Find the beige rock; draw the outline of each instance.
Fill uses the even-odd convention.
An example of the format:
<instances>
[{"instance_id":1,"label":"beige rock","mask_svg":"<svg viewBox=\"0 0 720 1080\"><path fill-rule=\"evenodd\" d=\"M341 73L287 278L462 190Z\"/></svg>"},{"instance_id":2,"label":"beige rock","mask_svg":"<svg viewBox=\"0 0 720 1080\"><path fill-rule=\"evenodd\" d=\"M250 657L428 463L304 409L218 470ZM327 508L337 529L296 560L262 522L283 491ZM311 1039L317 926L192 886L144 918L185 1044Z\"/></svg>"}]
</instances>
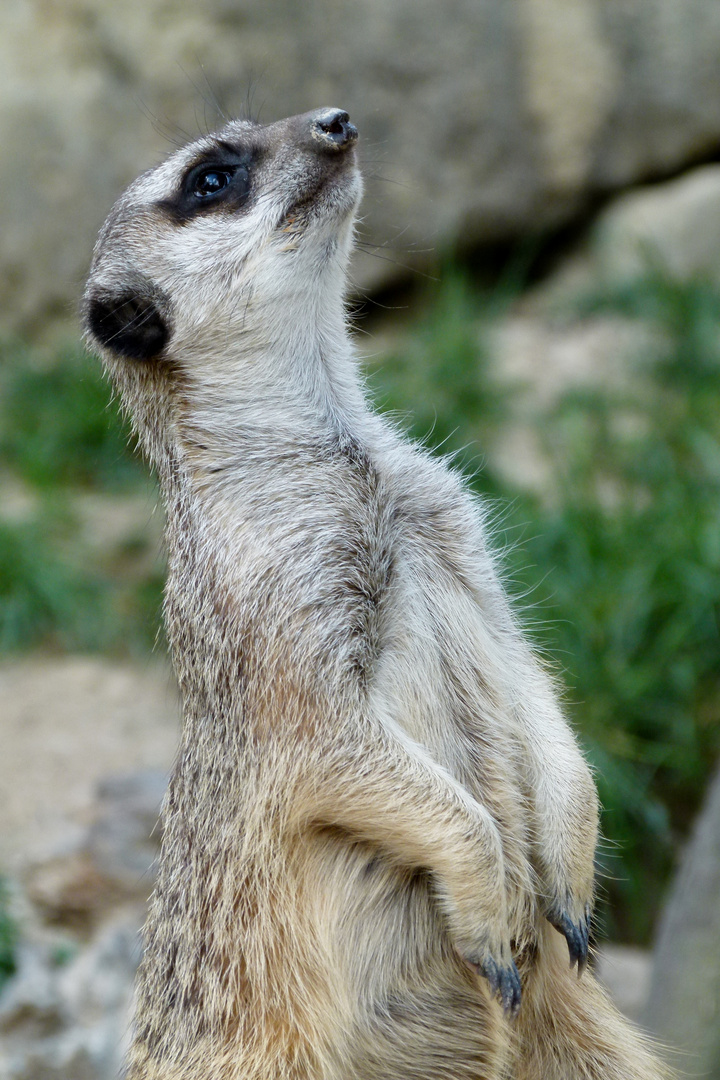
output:
<instances>
[{"instance_id":1,"label":"beige rock","mask_svg":"<svg viewBox=\"0 0 720 1080\"><path fill-rule=\"evenodd\" d=\"M593 147L609 117L620 78L616 58L603 31L599 6L591 0L522 0L518 6L523 12L522 23L525 29L523 55L529 105L532 115L538 124L543 165L548 181L560 191L575 192L582 189L590 178L593 164Z\"/></svg>"},{"instance_id":2,"label":"beige rock","mask_svg":"<svg viewBox=\"0 0 720 1080\"><path fill-rule=\"evenodd\" d=\"M543 496L551 496L554 488L553 473L536 420L538 412L550 412L566 391L613 387L619 391L628 384L638 360L651 351L653 340L650 327L635 320L609 315L563 320L550 318L547 314L520 312L506 318L490 331L489 344L497 382L511 391L513 398L512 414L498 432L492 448L492 463L509 482Z\"/></svg>"},{"instance_id":3,"label":"beige rock","mask_svg":"<svg viewBox=\"0 0 720 1080\"><path fill-rule=\"evenodd\" d=\"M144 770L105 777L97 786L95 803L90 811L92 822L86 829L77 829L61 840L56 851L28 866L23 874L25 892L42 922L87 936L114 908L133 906L143 909L154 884L155 864L160 842L159 813L168 778L165 770Z\"/></svg>"},{"instance_id":4,"label":"beige rock","mask_svg":"<svg viewBox=\"0 0 720 1080\"><path fill-rule=\"evenodd\" d=\"M709 165L696 169L673 181L636 190L618 199L600 218L595 227L593 248L600 275L608 281L633 278L649 271L659 271L681 281L703 276L720 284L720 165Z\"/></svg>"},{"instance_id":5,"label":"beige rock","mask_svg":"<svg viewBox=\"0 0 720 1080\"><path fill-rule=\"evenodd\" d=\"M85 930L119 899L117 891L109 881L101 874L88 852L80 850L48 861L33 870L29 876L28 887L28 896L50 923L63 925L81 931Z\"/></svg>"},{"instance_id":6,"label":"beige rock","mask_svg":"<svg viewBox=\"0 0 720 1080\"><path fill-rule=\"evenodd\" d=\"M169 770L178 739L178 713L175 685L168 668L160 664L122 665L98 658L73 657L6 662L0 665L0 691L3 752L0 756L0 866L13 871L48 858L56 859L63 849L74 852L94 814L97 781L113 773L145 768Z\"/></svg>"}]
</instances>

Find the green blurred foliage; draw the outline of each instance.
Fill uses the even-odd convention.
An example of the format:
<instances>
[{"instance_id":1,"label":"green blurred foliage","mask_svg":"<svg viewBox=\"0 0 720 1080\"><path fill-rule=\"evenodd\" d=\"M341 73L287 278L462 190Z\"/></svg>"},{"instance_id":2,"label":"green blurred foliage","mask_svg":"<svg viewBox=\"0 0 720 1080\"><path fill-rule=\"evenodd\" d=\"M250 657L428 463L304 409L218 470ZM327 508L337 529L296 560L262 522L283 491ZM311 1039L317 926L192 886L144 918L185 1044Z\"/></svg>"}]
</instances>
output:
<instances>
[{"instance_id":1,"label":"green blurred foliage","mask_svg":"<svg viewBox=\"0 0 720 1080\"><path fill-rule=\"evenodd\" d=\"M633 391L621 398L607 390L600 396L567 395L545 431L563 492L563 505L550 515L532 547L535 561L554 570L555 602L565 619L555 630L555 645L565 659L579 704L574 711L595 765L606 811L605 832L620 853L605 860L618 915L624 912L623 932L646 939L661 886L672 865L678 838L686 833L720 749L720 294L703 282L681 286L655 274L635 286L596 297L590 306L648 319L661 331L657 354L643 366Z\"/></svg>"},{"instance_id":2,"label":"green blurred foliage","mask_svg":"<svg viewBox=\"0 0 720 1080\"><path fill-rule=\"evenodd\" d=\"M100 650L122 654L148 650L158 638L162 587L162 567L139 581L125 571L127 553L119 546L112 547L102 559L87 549L73 499L78 492L114 492L119 494L147 488L146 471L129 449L130 433L111 397L97 362L79 350L64 352L50 363L41 363L33 352L18 343L7 343L0 348L0 462L4 484L20 488L33 512L17 514L0 512L0 653L37 646L58 650Z\"/></svg>"},{"instance_id":3,"label":"green blurred foliage","mask_svg":"<svg viewBox=\"0 0 720 1080\"><path fill-rule=\"evenodd\" d=\"M31 351L15 342L0 351L0 458L29 484L45 490L68 485L115 490L128 489L143 473L137 458L127 452L129 433L110 398L109 387L102 377L98 362L80 350L66 350L53 362L40 365Z\"/></svg>"},{"instance_id":4,"label":"green blurred foliage","mask_svg":"<svg viewBox=\"0 0 720 1080\"><path fill-rule=\"evenodd\" d=\"M62 528L55 515L45 513L33 521L14 524L0 521L0 650L7 651L30 646L40 641L53 642L62 648L90 648L103 642L99 579L68 564L57 552L55 543Z\"/></svg>"},{"instance_id":5,"label":"green blurred foliage","mask_svg":"<svg viewBox=\"0 0 720 1080\"><path fill-rule=\"evenodd\" d=\"M15 973L16 967L15 957L18 938L18 929L10 909L10 896L5 880L0 876L0 991L8 979Z\"/></svg>"},{"instance_id":6,"label":"green blurred foliage","mask_svg":"<svg viewBox=\"0 0 720 1080\"><path fill-rule=\"evenodd\" d=\"M454 274L446 277L435 302L409 345L372 375L378 398L387 407L411 413L411 433L443 451L457 450L474 469L468 475L477 491L502 498L497 540L505 550L509 579L532 603L525 619L543 653L553 659L567 686L568 710L594 767L603 805L604 842L599 858L606 904L601 916L613 936L647 943L678 847L696 810L720 747L720 294L705 283L680 285L655 274L628 287L588 297L581 306L585 313L608 311L646 320L657 331L658 355L642 358L629 392L610 387L566 394L550 411L536 414L533 423L549 463L553 490L543 499L504 485L487 464L479 470L466 448L470 444L488 445L511 408L507 392L495 394L488 368L482 313L488 302Z\"/></svg>"}]
</instances>

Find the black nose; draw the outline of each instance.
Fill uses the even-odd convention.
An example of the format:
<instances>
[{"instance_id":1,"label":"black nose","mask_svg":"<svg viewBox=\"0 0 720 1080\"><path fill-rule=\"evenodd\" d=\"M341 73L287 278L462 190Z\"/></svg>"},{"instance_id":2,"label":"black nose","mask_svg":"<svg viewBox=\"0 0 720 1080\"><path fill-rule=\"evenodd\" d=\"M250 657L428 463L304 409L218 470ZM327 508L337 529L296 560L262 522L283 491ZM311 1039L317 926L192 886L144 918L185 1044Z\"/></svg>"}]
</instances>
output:
<instances>
[{"instance_id":1,"label":"black nose","mask_svg":"<svg viewBox=\"0 0 720 1080\"><path fill-rule=\"evenodd\" d=\"M325 109L313 116L310 125L312 138L320 143L324 148L334 151L343 151L354 145L358 138L357 128L349 122L349 117L347 112L337 109Z\"/></svg>"}]
</instances>

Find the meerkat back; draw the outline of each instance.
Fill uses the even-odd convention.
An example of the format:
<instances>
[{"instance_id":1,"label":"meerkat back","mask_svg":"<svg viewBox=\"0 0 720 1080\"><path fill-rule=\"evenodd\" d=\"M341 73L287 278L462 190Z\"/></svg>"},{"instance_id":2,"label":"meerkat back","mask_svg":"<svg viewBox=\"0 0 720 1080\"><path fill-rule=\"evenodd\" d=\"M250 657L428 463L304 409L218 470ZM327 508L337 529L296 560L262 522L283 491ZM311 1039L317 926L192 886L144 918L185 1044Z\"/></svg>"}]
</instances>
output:
<instances>
[{"instance_id":1,"label":"meerkat back","mask_svg":"<svg viewBox=\"0 0 720 1080\"><path fill-rule=\"evenodd\" d=\"M554 688L515 624L486 543L482 509L448 468L402 438L368 407L356 368L344 311L345 277L361 183L355 156L357 132L342 109L325 109L264 126L238 120L184 148L132 184L113 208L96 245L83 307L90 345L98 350L159 481L167 513L165 621L183 703L182 740L163 809L163 845L145 934L128 1077L133 1080L651 1080L667 1075L641 1037L620 1018L586 967L598 804L591 776L559 709Z\"/></svg>"}]
</instances>

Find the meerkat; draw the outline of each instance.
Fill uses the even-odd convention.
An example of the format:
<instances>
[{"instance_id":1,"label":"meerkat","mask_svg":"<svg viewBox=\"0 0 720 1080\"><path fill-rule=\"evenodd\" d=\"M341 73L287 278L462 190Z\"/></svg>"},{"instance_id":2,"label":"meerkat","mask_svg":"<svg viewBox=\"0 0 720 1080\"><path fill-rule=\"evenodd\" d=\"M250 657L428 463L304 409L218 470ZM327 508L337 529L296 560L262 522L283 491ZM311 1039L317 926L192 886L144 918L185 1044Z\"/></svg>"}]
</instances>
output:
<instances>
[{"instance_id":1,"label":"meerkat","mask_svg":"<svg viewBox=\"0 0 720 1080\"><path fill-rule=\"evenodd\" d=\"M84 301L88 342L99 352L160 483L167 514L168 576L163 613L184 707L181 744L163 809L163 843L139 972L128 1080L657 1080L668 1075L645 1041L621 1018L586 965L599 808L591 773L562 714L552 680L528 647L503 590L488 539L484 510L462 478L371 410L354 357L345 311L346 271L362 184L356 161L357 131L341 109L324 109L265 126L239 120L185 147L132 184L113 208L96 245Z\"/></svg>"}]
</instances>

